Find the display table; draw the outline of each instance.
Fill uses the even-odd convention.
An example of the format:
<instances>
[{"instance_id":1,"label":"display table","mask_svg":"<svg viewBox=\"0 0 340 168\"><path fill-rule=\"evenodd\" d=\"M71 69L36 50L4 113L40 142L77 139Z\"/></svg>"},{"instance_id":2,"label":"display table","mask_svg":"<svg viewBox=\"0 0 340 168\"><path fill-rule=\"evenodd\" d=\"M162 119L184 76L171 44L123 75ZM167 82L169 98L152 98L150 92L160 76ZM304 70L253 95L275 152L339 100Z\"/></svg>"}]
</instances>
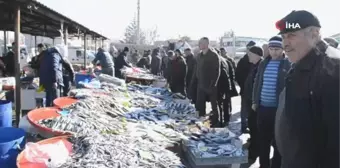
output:
<instances>
[{"instance_id":1,"label":"display table","mask_svg":"<svg viewBox=\"0 0 340 168\"><path fill-rule=\"evenodd\" d=\"M156 80L154 78L140 77L130 75L126 75L125 79L126 83L135 82L138 84L145 85L149 85L154 84L152 83Z\"/></svg>"}]
</instances>

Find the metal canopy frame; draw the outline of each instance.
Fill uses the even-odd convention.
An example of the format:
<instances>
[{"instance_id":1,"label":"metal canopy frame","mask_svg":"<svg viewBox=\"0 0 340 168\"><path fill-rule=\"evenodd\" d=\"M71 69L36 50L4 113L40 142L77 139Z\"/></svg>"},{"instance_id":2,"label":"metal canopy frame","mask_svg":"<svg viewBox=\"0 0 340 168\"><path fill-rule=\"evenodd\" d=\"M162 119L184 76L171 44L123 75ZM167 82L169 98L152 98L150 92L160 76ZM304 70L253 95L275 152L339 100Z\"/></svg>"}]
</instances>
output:
<instances>
[{"instance_id":1,"label":"metal canopy frame","mask_svg":"<svg viewBox=\"0 0 340 168\"><path fill-rule=\"evenodd\" d=\"M18 126L22 114L21 107L21 98L20 65L19 61L20 49L19 43L20 39L20 33L30 34L36 36L43 36L53 38L63 36L64 33L70 34L71 35L84 36L84 46L85 50L84 55L84 63L86 68L86 35L90 35L95 39L99 38L103 40L109 39L104 36L97 33L74 21L46 6L40 3L35 0L0 0L0 30L9 31L14 31L15 35L15 45L14 50L15 56L14 60L15 74L15 101L16 123ZM64 32L63 32L62 28L66 28Z\"/></svg>"},{"instance_id":2,"label":"metal canopy frame","mask_svg":"<svg viewBox=\"0 0 340 168\"><path fill-rule=\"evenodd\" d=\"M51 38L60 37L60 33L61 23L63 23L64 27L68 29L68 34L73 35L81 36L85 33L92 36L96 38L100 38L106 40L108 38L84 26L61 14L39 2L34 0L0 0L0 30L9 31L14 31L14 27L15 11L17 5L21 6L20 7L21 13L21 33L29 34L35 36L42 36Z\"/></svg>"}]
</instances>

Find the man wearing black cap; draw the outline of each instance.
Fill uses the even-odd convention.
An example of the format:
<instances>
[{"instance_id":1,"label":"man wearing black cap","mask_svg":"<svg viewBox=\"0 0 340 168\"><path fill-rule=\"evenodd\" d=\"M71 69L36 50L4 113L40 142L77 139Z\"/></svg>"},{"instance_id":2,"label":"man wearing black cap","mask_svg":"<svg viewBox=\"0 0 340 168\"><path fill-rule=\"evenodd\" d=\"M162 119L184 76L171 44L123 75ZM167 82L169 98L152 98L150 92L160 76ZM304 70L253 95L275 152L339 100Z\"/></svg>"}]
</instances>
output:
<instances>
[{"instance_id":1,"label":"man wearing black cap","mask_svg":"<svg viewBox=\"0 0 340 168\"><path fill-rule=\"evenodd\" d=\"M245 81L249 73L251 65L249 62L249 60L248 53L250 48L256 44L254 41L251 41L246 45L247 49L247 54L246 54L242 57L238 63L236 68L235 73L236 80L240 88L241 102L241 128L244 133L247 131L247 112L244 107L247 106L244 104L243 97L244 87Z\"/></svg>"},{"instance_id":2,"label":"man wearing black cap","mask_svg":"<svg viewBox=\"0 0 340 168\"><path fill-rule=\"evenodd\" d=\"M283 44L285 52L289 59L293 64L291 69L286 77L285 84L285 88L280 96L278 110L276 115L275 130L275 137L279 151L282 156L282 168L339 168L339 78L340 52L327 44L322 39L320 35L320 25L319 21L314 15L307 11L293 11L277 23L277 25L283 38Z\"/></svg>"},{"instance_id":3,"label":"man wearing black cap","mask_svg":"<svg viewBox=\"0 0 340 168\"><path fill-rule=\"evenodd\" d=\"M336 39L329 37L323 39L331 46L335 48L338 48L339 44L339 43Z\"/></svg>"},{"instance_id":4,"label":"man wearing black cap","mask_svg":"<svg viewBox=\"0 0 340 168\"><path fill-rule=\"evenodd\" d=\"M263 49L257 46L252 46L249 50L247 57L248 57L248 62L249 62L251 66L250 67L249 72L245 80L244 87L243 96L242 94L242 99L244 107L242 107L245 112L249 113L248 123L250 135L250 140L249 153L248 157L250 162L255 161L258 155L258 144L257 131L258 133L257 124L257 112L252 110L252 99L253 85L257 71L259 63L261 62L263 54Z\"/></svg>"},{"instance_id":5,"label":"man wearing black cap","mask_svg":"<svg viewBox=\"0 0 340 168\"><path fill-rule=\"evenodd\" d=\"M121 69L125 66L127 67L131 67L129 63L127 61L127 53L129 52L129 48L127 47L125 47L123 51L119 55L116 59L114 65L115 65L114 69L115 67L115 75L118 79L119 78L123 79L123 77L121 73Z\"/></svg>"},{"instance_id":6,"label":"man wearing black cap","mask_svg":"<svg viewBox=\"0 0 340 168\"><path fill-rule=\"evenodd\" d=\"M278 100L280 94L284 87L285 77L290 68L290 63L283 53L282 38L278 36L273 36L269 41L268 47L269 55L260 63L254 84L253 93L253 99L252 97L253 104L252 109L257 112L257 120L259 143L259 153L260 167L269 168L270 166L270 148L272 144L274 148L274 155L272 159L271 168L280 168L281 164L281 158L279 153L276 147L274 136L275 117L277 108Z\"/></svg>"}]
</instances>

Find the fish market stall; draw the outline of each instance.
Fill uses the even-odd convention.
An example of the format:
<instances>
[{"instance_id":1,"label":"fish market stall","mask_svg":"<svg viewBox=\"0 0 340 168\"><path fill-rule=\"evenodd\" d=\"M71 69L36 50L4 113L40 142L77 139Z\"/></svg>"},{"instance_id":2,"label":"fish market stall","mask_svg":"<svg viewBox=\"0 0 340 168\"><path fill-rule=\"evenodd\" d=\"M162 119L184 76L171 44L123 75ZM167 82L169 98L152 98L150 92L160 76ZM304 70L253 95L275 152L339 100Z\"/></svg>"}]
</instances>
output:
<instances>
[{"instance_id":1,"label":"fish market stall","mask_svg":"<svg viewBox=\"0 0 340 168\"><path fill-rule=\"evenodd\" d=\"M95 79L97 83L95 88L89 83L86 88L71 89L71 97L77 100L69 106L55 108L53 114L44 113L42 117L33 121L35 125L50 131L61 133L61 135L70 135L69 141L73 146L73 151L65 163L59 164L56 168L72 167L76 168L109 167L141 167L146 168L165 167L178 168L199 165L210 160L224 159L224 163L215 161L216 165L240 164L247 160L247 152L242 149L242 143L235 134L226 129L217 130L208 128L206 119L197 117L195 107L188 101L184 101L185 97L170 92L164 88L133 84L125 84L113 77L96 75ZM191 165L185 163L182 154L186 155ZM38 111L30 111L29 116ZM45 110L40 110L42 114Z\"/></svg>"},{"instance_id":2,"label":"fish market stall","mask_svg":"<svg viewBox=\"0 0 340 168\"><path fill-rule=\"evenodd\" d=\"M125 76L126 83L134 82L138 84L146 85L150 85L154 83L158 77L154 75L153 75L147 70L139 68L134 67L132 68L124 67L121 71L123 76Z\"/></svg>"}]
</instances>

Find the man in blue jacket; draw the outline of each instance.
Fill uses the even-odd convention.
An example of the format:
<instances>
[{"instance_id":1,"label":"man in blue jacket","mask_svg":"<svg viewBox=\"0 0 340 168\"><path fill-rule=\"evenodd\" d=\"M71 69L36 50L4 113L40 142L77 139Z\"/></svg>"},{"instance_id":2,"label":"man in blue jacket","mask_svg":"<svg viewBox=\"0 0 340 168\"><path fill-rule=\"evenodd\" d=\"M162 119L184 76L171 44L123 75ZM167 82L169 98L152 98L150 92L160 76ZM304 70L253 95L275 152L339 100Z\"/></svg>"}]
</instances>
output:
<instances>
[{"instance_id":1,"label":"man in blue jacket","mask_svg":"<svg viewBox=\"0 0 340 168\"><path fill-rule=\"evenodd\" d=\"M63 83L62 62L62 57L61 55L55 47L54 47L47 49L46 53L43 57L41 61L40 70L39 68L40 84L45 88L46 96L46 106L49 107L53 106L53 100L59 97L60 95L61 88L63 87Z\"/></svg>"}]
</instances>

